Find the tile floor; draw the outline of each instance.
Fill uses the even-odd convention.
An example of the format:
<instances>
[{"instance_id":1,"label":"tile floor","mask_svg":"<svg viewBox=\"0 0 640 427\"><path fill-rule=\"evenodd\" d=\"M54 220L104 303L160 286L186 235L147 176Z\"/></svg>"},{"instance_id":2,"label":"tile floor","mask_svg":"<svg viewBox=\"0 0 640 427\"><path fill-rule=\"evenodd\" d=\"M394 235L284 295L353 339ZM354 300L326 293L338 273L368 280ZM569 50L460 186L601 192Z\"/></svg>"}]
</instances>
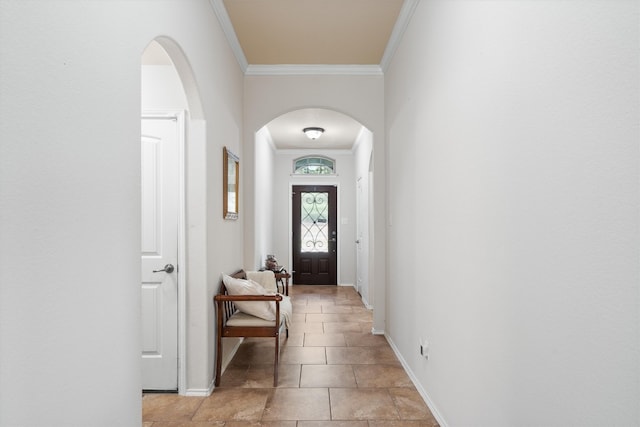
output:
<instances>
[{"instance_id":1,"label":"tile floor","mask_svg":"<svg viewBox=\"0 0 640 427\"><path fill-rule=\"evenodd\" d=\"M220 386L208 397L185 397L172 394L145 394L143 398L143 427L372 427L437 427L437 423L407 375L384 337L371 335L372 313L364 307L357 293L350 287L297 285L290 288L294 313L288 339L282 338L280 370L278 387L273 389L273 339L253 338L245 340L222 376Z\"/></svg>"}]
</instances>

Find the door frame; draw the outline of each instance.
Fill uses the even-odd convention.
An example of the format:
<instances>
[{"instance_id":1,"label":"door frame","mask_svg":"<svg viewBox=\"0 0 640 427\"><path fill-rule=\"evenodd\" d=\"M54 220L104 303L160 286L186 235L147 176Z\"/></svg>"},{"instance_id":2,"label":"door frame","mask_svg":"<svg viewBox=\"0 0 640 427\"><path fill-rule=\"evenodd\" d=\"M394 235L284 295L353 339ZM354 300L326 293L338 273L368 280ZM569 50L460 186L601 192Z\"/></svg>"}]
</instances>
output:
<instances>
[{"instance_id":1,"label":"door frame","mask_svg":"<svg viewBox=\"0 0 640 427\"><path fill-rule=\"evenodd\" d=\"M341 258L340 254L341 242L341 227L340 194L341 190L339 182L335 179L319 180L315 177L317 179L301 179L289 182L288 215L288 264L290 270L293 270L293 243L292 245L293 235L292 213L293 205L293 187L296 186L308 185L313 186L336 186L336 209L337 223L336 228L338 237L337 250L338 255L336 258L336 278L337 286L341 286ZM292 280L290 285L296 285Z\"/></svg>"},{"instance_id":2,"label":"door frame","mask_svg":"<svg viewBox=\"0 0 640 427\"><path fill-rule=\"evenodd\" d=\"M188 116L185 110L162 110L156 109L142 111L141 119L173 119L177 120L178 136L178 209L177 242L177 257L178 261L177 270L177 334L178 376L177 380L178 386L178 394L183 395L186 391L186 329L186 263L186 184L185 171L186 132Z\"/></svg>"}]
</instances>

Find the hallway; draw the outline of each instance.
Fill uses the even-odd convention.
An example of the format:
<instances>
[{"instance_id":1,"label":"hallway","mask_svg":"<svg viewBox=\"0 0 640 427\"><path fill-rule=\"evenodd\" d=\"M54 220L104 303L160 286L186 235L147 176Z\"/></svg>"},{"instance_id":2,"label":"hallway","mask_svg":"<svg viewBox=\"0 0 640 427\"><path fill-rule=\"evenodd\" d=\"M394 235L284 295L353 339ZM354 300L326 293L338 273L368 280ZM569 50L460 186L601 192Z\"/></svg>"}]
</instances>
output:
<instances>
[{"instance_id":1,"label":"hallway","mask_svg":"<svg viewBox=\"0 0 640 427\"><path fill-rule=\"evenodd\" d=\"M282 340L279 386L273 389L273 340L255 338L245 340L222 377L221 384L210 397L185 397L172 394L146 394L143 399L143 427L195 427L214 426L237 427L262 426L277 427L436 427L437 423L407 375L384 337L371 335L372 313L364 307L357 293L350 287L320 286L300 286L291 287L293 307L293 320L288 339Z\"/></svg>"}]
</instances>

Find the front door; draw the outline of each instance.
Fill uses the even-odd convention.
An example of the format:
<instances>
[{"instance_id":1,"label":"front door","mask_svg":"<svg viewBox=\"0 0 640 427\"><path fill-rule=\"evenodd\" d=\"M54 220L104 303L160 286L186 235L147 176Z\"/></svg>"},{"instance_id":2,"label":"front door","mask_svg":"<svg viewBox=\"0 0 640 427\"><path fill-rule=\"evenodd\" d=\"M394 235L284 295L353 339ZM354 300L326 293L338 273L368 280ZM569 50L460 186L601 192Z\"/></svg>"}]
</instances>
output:
<instances>
[{"instance_id":1,"label":"front door","mask_svg":"<svg viewBox=\"0 0 640 427\"><path fill-rule=\"evenodd\" d=\"M142 119L141 158L142 221L141 258L142 342L142 385L144 390L178 390L178 281L177 268L178 252L179 166L179 126L175 117L146 117Z\"/></svg>"},{"instance_id":2,"label":"front door","mask_svg":"<svg viewBox=\"0 0 640 427\"><path fill-rule=\"evenodd\" d=\"M333 186L293 186L293 210L292 215L293 227L293 284L322 285L337 285L337 188Z\"/></svg>"}]
</instances>

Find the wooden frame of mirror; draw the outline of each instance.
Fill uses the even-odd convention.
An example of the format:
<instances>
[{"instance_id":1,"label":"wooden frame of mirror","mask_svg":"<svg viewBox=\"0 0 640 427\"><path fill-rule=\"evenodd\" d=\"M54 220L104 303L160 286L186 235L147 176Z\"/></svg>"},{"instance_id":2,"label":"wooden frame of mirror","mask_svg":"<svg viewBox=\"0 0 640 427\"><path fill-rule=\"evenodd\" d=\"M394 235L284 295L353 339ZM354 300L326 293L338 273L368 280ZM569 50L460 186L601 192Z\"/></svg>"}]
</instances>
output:
<instances>
[{"instance_id":1,"label":"wooden frame of mirror","mask_svg":"<svg viewBox=\"0 0 640 427\"><path fill-rule=\"evenodd\" d=\"M239 204L239 158L224 146L223 151L223 218L234 220L238 218Z\"/></svg>"}]
</instances>

